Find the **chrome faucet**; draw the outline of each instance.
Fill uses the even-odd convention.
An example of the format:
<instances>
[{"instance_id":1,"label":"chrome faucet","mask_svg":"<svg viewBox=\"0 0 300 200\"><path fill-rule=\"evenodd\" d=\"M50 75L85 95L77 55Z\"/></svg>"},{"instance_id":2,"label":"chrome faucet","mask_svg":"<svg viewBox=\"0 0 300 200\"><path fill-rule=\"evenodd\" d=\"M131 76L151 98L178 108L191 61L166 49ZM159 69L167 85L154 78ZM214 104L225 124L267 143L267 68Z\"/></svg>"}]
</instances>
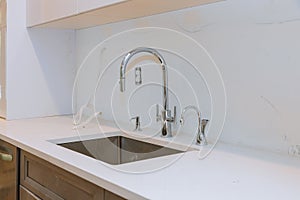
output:
<instances>
[{"instance_id":1,"label":"chrome faucet","mask_svg":"<svg viewBox=\"0 0 300 200\"><path fill-rule=\"evenodd\" d=\"M183 116L186 111L190 110L190 109L195 111L197 113L198 119L197 136L196 144L201 145L207 145L207 142L205 134L205 129L207 124L209 120L207 119L202 119L201 121L201 114L198 108L190 105L190 106L185 107L182 112L180 120L180 124L183 125L184 121L184 120Z\"/></svg>"},{"instance_id":2,"label":"chrome faucet","mask_svg":"<svg viewBox=\"0 0 300 200\"><path fill-rule=\"evenodd\" d=\"M162 136L165 137L171 137L172 135L172 130L171 123L174 123L176 120L176 116L175 114L173 118L171 115L171 110L169 110L168 93L168 83L167 70L167 66L165 61L161 54L156 50L152 48L142 47L141 47L134 49L126 54L121 63L120 72L120 91L123 92L125 91L125 78L126 68L128 64L130 59L135 55L139 53L149 53L155 56L159 61L161 63L163 84L163 111L162 109L160 118L157 117L157 121L159 118L161 120L163 124L162 131ZM174 112L176 109L176 107L174 107Z\"/></svg>"}]
</instances>

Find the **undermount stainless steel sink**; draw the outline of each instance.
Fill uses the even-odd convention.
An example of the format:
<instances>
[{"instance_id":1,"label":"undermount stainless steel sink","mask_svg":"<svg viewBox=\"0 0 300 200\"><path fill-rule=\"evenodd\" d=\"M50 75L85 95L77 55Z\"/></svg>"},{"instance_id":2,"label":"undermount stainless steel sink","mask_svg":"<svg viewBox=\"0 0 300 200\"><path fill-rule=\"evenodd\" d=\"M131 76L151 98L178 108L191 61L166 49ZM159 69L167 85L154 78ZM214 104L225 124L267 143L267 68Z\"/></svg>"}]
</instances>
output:
<instances>
[{"instance_id":1,"label":"undermount stainless steel sink","mask_svg":"<svg viewBox=\"0 0 300 200\"><path fill-rule=\"evenodd\" d=\"M184 152L182 151L165 147L133 139L121 136L115 136L106 138L72 142L57 144L69 149L83 154L88 156L105 162L110 164L115 165L137 161L142 160L163 156L180 153Z\"/></svg>"}]
</instances>

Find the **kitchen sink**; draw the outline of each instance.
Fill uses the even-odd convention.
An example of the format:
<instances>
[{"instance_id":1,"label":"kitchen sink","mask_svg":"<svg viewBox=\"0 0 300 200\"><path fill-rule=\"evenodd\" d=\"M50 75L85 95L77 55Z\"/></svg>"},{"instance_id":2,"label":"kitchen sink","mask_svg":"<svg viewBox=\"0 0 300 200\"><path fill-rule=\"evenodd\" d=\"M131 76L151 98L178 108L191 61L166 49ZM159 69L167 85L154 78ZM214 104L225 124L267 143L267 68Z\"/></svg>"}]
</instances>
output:
<instances>
[{"instance_id":1,"label":"kitchen sink","mask_svg":"<svg viewBox=\"0 0 300 200\"><path fill-rule=\"evenodd\" d=\"M57 144L61 146L80 153L85 155L105 162L114 165L122 164L141 160L170 155L184 152L182 151L162 146L141 141L122 136L114 136L105 138L88 140L72 142Z\"/></svg>"}]
</instances>

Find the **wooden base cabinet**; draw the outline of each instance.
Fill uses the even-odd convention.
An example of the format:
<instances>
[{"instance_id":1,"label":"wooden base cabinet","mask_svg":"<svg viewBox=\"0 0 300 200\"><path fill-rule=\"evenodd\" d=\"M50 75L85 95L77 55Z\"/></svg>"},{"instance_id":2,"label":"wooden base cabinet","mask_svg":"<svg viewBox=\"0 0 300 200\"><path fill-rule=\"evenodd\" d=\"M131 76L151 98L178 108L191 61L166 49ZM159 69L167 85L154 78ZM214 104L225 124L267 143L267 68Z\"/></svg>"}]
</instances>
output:
<instances>
[{"instance_id":1,"label":"wooden base cabinet","mask_svg":"<svg viewBox=\"0 0 300 200\"><path fill-rule=\"evenodd\" d=\"M20 200L34 200L38 199L49 200L123 200L123 198L116 195L83 179L60 168L55 166L50 163L31 154L21 150L21 156L20 181Z\"/></svg>"},{"instance_id":2,"label":"wooden base cabinet","mask_svg":"<svg viewBox=\"0 0 300 200\"><path fill-rule=\"evenodd\" d=\"M23 200L42 200L39 198L31 192L22 186L20 186L20 199Z\"/></svg>"},{"instance_id":3,"label":"wooden base cabinet","mask_svg":"<svg viewBox=\"0 0 300 200\"><path fill-rule=\"evenodd\" d=\"M106 190L104 191L105 195L104 193L104 199L107 200L123 200L125 199L121 197L116 195L116 194L110 192Z\"/></svg>"},{"instance_id":4,"label":"wooden base cabinet","mask_svg":"<svg viewBox=\"0 0 300 200\"><path fill-rule=\"evenodd\" d=\"M0 200L13 200L18 198L18 149L14 146L0 139Z\"/></svg>"}]
</instances>

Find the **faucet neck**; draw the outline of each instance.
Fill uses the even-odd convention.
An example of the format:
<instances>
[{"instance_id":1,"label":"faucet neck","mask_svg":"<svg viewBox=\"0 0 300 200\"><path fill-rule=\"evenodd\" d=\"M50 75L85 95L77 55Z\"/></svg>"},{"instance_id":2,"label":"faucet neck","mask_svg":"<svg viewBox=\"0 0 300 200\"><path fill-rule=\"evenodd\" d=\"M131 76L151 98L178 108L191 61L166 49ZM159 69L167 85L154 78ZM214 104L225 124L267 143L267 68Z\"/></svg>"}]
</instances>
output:
<instances>
[{"instance_id":1,"label":"faucet neck","mask_svg":"<svg viewBox=\"0 0 300 200\"><path fill-rule=\"evenodd\" d=\"M183 110L181 115L181 119L183 120L183 116L185 112L189 110L193 110L197 113L198 119L198 130L200 130L201 124L201 113L199 109L195 106L189 105L190 106L186 106Z\"/></svg>"},{"instance_id":2,"label":"faucet neck","mask_svg":"<svg viewBox=\"0 0 300 200\"><path fill-rule=\"evenodd\" d=\"M161 63L163 84L163 104L164 110L169 110L168 93L168 85L167 66L165 61L161 54L159 52L152 48L144 47L140 47L135 49L126 54L121 63L120 72L120 88L121 92L124 92L125 90L125 75L127 66L131 58L135 55L139 53L149 53L155 56L159 61Z\"/></svg>"}]
</instances>

